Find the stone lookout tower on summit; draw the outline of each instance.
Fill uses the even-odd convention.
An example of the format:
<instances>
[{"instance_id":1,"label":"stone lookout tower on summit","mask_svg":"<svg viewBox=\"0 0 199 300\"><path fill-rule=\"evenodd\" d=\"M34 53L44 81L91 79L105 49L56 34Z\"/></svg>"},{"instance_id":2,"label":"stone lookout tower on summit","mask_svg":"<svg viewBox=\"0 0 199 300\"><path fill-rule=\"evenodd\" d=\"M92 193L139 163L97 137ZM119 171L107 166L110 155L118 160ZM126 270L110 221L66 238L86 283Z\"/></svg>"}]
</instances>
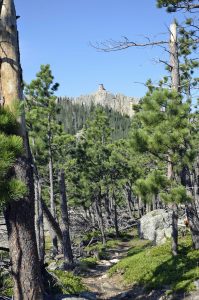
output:
<instances>
[{"instance_id":1,"label":"stone lookout tower on summit","mask_svg":"<svg viewBox=\"0 0 199 300\"><path fill-rule=\"evenodd\" d=\"M103 84L99 84L98 92L99 91L106 91L106 89L105 89Z\"/></svg>"}]
</instances>

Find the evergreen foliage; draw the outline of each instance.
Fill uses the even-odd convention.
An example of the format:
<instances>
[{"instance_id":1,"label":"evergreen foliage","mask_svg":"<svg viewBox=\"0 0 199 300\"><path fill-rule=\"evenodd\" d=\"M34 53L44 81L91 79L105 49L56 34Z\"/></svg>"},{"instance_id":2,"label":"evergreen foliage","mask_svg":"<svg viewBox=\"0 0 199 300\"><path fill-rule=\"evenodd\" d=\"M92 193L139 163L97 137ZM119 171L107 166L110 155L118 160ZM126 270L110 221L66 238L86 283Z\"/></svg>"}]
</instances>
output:
<instances>
[{"instance_id":1,"label":"evergreen foliage","mask_svg":"<svg viewBox=\"0 0 199 300\"><path fill-rule=\"evenodd\" d=\"M16 160L23 152L23 146L22 139L17 134L18 129L18 125L16 117L13 112L12 112L7 109L0 107L0 147L1 151L0 162L0 205L1 209L11 200L15 200L19 199L23 196L26 191L26 187L24 183L19 180L13 175L12 168L15 164Z\"/></svg>"},{"instance_id":2,"label":"evergreen foliage","mask_svg":"<svg viewBox=\"0 0 199 300\"><path fill-rule=\"evenodd\" d=\"M195 8L195 5L198 5L198 1L196 0L157 0L157 5L159 8L166 7L168 12L175 12L179 9L184 9L189 11Z\"/></svg>"},{"instance_id":3,"label":"evergreen foliage","mask_svg":"<svg viewBox=\"0 0 199 300\"><path fill-rule=\"evenodd\" d=\"M123 115L118 112L114 111L108 107L103 107L99 105L95 105L93 102L91 105L75 103L71 100L66 98L58 98L59 107L59 111L58 118L62 123L66 132L70 134L75 134L82 129L86 122L86 121L95 110L99 108L104 110L109 119L110 125L112 129L111 135L112 139L126 138L128 134L130 127L131 121L129 116Z\"/></svg>"},{"instance_id":4,"label":"evergreen foliage","mask_svg":"<svg viewBox=\"0 0 199 300\"><path fill-rule=\"evenodd\" d=\"M149 91L147 95L143 98L140 104L136 107L137 113L134 120L133 141L133 145L140 153L150 153L159 164L158 167L158 171L155 171L145 178L138 181L137 184L145 195L152 192L156 193L161 190L163 191L161 195L164 199L169 201L173 199L174 201L179 202L188 200L185 186L183 187L180 180L183 168L189 166L193 163L197 153L195 146L195 143L198 138L197 129L196 125L193 121L193 115L190 109L190 103L188 102L183 103L180 95L176 92L163 89L157 89L153 91ZM173 174L171 179L167 179L166 163L171 164Z\"/></svg>"}]
</instances>

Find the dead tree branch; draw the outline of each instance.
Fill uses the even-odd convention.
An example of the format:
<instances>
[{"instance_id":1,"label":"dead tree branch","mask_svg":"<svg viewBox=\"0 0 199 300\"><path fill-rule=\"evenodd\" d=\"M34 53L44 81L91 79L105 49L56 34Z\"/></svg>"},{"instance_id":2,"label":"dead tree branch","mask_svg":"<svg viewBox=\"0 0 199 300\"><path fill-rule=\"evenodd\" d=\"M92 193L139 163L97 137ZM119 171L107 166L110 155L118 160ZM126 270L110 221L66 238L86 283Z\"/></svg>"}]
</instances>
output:
<instances>
[{"instance_id":1,"label":"dead tree branch","mask_svg":"<svg viewBox=\"0 0 199 300\"><path fill-rule=\"evenodd\" d=\"M122 40L120 41L112 40L114 39L107 40L104 42L96 42L95 44L91 43L90 44L91 46L99 51L106 52L118 51L126 49L132 47L139 47L156 46L166 44L168 44L168 41L150 41L150 39L148 37L146 43L139 43L131 41L126 37L122 37Z\"/></svg>"}]
</instances>

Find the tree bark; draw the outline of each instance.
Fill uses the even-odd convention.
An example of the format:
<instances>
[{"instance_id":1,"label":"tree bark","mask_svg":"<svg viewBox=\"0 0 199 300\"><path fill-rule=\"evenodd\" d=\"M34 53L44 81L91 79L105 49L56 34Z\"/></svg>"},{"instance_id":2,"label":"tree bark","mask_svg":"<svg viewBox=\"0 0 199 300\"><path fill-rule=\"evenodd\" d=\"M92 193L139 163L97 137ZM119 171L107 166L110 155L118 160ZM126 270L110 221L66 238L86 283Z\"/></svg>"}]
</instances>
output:
<instances>
[{"instance_id":1,"label":"tree bark","mask_svg":"<svg viewBox=\"0 0 199 300\"><path fill-rule=\"evenodd\" d=\"M99 228L101 233L102 238L102 242L105 246L106 242L106 240L105 236L104 227L102 213L101 208L101 204L99 200L99 198L100 196L97 197L96 195L95 200L95 207L96 215L98 223Z\"/></svg>"},{"instance_id":2,"label":"tree bark","mask_svg":"<svg viewBox=\"0 0 199 300\"><path fill-rule=\"evenodd\" d=\"M117 208L116 197L114 193L113 192L114 207L114 224L116 237L119 238L120 234L118 224L118 215Z\"/></svg>"},{"instance_id":3,"label":"tree bark","mask_svg":"<svg viewBox=\"0 0 199 300\"><path fill-rule=\"evenodd\" d=\"M73 265L73 256L71 244L69 228L69 222L68 209L66 193L65 178L64 169L60 170L59 178L60 196L60 206L61 210L62 226L63 245L63 249L64 257L65 261L70 264Z\"/></svg>"},{"instance_id":4,"label":"tree bark","mask_svg":"<svg viewBox=\"0 0 199 300\"><path fill-rule=\"evenodd\" d=\"M177 30L177 25L175 21L170 25L170 55L171 75L171 81L172 81L171 85L172 89L178 92L180 92L180 83L179 64L178 51ZM172 253L175 257L178 253L178 208L177 204L173 203L172 206ZM168 156L169 163L168 161L168 179L172 179L174 177L173 170L173 166L171 161L170 154Z\"/></svg>"},{"instance_id":5,"label":"tree bark","mask_svg":"<svg viewBox=\"0 0 199 300\"><path fill-rule=\"evenodd\" d=\"M173 256L176 256L178 253L178 207L176 203L175 202L171 204L170 207L172 211L172 244L171 248ZM173 171L173 166L171 161L170 154L168 156L167 175L168 179L170 179L172 180L174 176Z\"/></svg>"},{"instance_id":6,"label":"tree bark","mask_svg":"<svg viewBox=\"0 0 199 300\"><path fill-rule=\"evenodd\" d=\"M55 233L58 239L62 246L63 244L63 239L62 232L59 225L55 219L52 215L50 211L47 206L43 200L42 198L41 200L42 206L44 214L44 215L46 218L49 224L49 228L50 226Z\"/></svg>"},{"instance_id":7,"label":"tree bark","mask_svg":"<svg viewBox=\"0 0 199 300\"><path fill-rule=\"evenodd\" d=\"M111 210L110 208L109 197L109 193L107 190L107 193L104 198L104 206L106 214L107 223L108 227L107 225L108 228L112 226Z\"/></svg>"},{"instance_id":8,"label":"tree bark","mask_svg":"<svg viewBox=\"0 0 199 300\"><path fill-rule=\"evenodd\" d=\"M51 213L54 218L56 218L56 214L54 196L54 189L53 172L53 162L52 158L51 141L51 135L50 122L50 118L49 120L49 131L48 135L49 145L49 172L50 190L50 203ZM50 229L50 234L52 242L53 250L53 255L57 255L58 253L58 244L57 237L55 233L56 232Z\"/></svg>"},{"instance_id":9,"label":"tree bark","mask_svg":"<svg viewBox=\"0 0 199 300\"><path fill-rule=\"evenodd\" d=\"M130 185L128 183L126 186L127 195L126 199L128 212L129 213L129 217L132 219L133 219L133 215L131 207L132 199L132 190Z\"/></svg>"},{"instance_id":10,"label":"tree bark","mask_svg":"<svg viewBox=\"0 0 199 300\"><path fill-rule=\"evenodd\" d=\"M186 206L186 212L189 223L189 225L191 233L193 245L194 249L198 250L199 248L199 219L196 208L195 207L194 203L188 203Z\"/></svg>"},{"instance_id":11,"label":"tree bark","mask_svg":"<svg viewBox=\"0 0 199 300\"><path fill-rule=\"evenodd\" d=\"M177 29L177 25L175 21L170 25L170 58L171 72L172 88L177 91L180 91L180 84L179 65L178 52Z\"/></svg>"},{"instance_id":12,"label":"tree bark","mask_svg":"<svg viewBox=\"0 0 199 300\"><path fill-rule=\"evenodd\" d=\"M35 178L34 185L35 183L35 222L36 234L38 253L41 266L44 264L45 250L45 246L44 227L43 214L43 210L41 202L41 186L40 182L38 178Z\"/></svg>"},{"instance_id":13,"label":"tree bark","mask_svg":"<svg viewBox=\"0 0 199 300\"><path fill-rule=\"evenodd\" d=\"M178 252L178 208L177 204L174 203L172 206L172 254L173 256L177 256Z\"/></svg>"},{"instance_id":14,"label":"tree bark","mask_svg":"<svg viewBox=\"0 0 199 300\"><path fill-rule=\"evenodd\" d=\"M11 266L11 271L14 282L14 300L32 299L36 300L43 299L43 290L41 280L40 268L37 250L34 223L34 190L32 169L25 158L20 158L15 166L15 173L18 179L20 179L25 183L29 190L27 194L24 198L17 201L11 201L4 213L8 232Z\"/></svg>"},{"instance_id":15,"label":"tree bark","mask_svg":"<svg viewBox=\"0 0 199 300\"><path fill-rule=\"evenodd\" d=\"M34 221L34 192L33 173L31 165L32 162L31 157L26 130L24 114L21 114L19 121L19 135L22 137L24 146L24 155L17 159L16 163L12 170L14 176L25 183L28 191L24 197L15 201L11 199L4 212L8 233L11 264L11 271L14 283L14 300L20 300L27 299L38 300L43 299L43 289L40 271L40 267L37 250ZM20 59L18 35L16 20L16 12L13 0L4 0L1 11L0 20L0 41L1 45L0 50L0 74L1 98L3 97L5 101L5 106L14 112L14 102L17 100L22 100L22 72L20 63Z\"/></svg>"}]
</instances>

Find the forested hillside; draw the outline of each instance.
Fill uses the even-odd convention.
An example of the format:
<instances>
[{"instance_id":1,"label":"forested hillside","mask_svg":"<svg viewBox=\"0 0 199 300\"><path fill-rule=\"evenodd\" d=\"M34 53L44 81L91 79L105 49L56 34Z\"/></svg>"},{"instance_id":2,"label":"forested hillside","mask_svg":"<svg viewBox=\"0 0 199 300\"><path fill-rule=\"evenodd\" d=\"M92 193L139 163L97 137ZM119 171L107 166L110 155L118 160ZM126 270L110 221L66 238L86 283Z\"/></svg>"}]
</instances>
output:
<instances>
[{"instance_id":1,"label":"forested hillside","mask_svg":"<svg viewBox=\"0 0 199 300\"><path fill-rule=\"evenodd\" d=\"M59 98L58 101L59 105L59 109L58 118L62 123L66 132L70 134L75 134L79 132L83 127L85 125L86 121L92 114L96 109L98 107L104 110L109 119L110 125L112 129L111 135L113 139L118 139L127 137L130 127L131 121L129 116L122 114L107 106L103 106L99 104L92 103L83 102L85 103L79 103L71 99L65 98Z\"/></svg>"},{"instance_id":2,"label":"forested hillside","mask_svg":"<svg viewBox=\"0 0 199 300\"><path fill-rule=\"evenodd\" d=\"M109 52L122 51L128 48L132 51L136 47L145 51L148 46L159 47L165 51L166 57L160 57L159 62L166 66L163 77L154 82L150 79L144 84L143 96L139 99L107 92L102 84L96 93L75 98L56 97L60 87L49 64L41 64L34 78L28 82L23 81L20 61L19 38L14 0L0 1L0 204L0 300L62 300L70 298L76 300L106 300L132 299L171 300L178 299L197 300L199 295L199 161L198 66L198 47L199 25L196 16L199 5L197 0L163 0L151 1L161 9L180 17L172 21L166 34L160 39L145 38L142 42L131 41L125 36L121 41L109 40L90 45L94 51ZM56 60L60 53L57 49ZM78 58L75 52L74 60Z\"/></svg>"}]
</instances>

